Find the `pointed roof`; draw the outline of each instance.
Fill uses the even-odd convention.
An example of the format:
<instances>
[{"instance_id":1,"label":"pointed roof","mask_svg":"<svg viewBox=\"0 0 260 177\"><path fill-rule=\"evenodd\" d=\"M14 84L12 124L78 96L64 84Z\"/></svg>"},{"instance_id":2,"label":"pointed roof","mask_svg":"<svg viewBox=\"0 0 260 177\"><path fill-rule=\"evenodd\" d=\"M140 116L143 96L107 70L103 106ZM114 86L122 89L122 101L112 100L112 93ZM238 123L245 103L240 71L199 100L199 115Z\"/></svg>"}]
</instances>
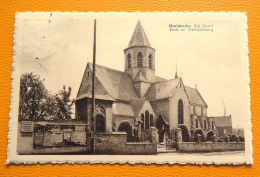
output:
<instances>
[{"instance_id":1,"label":"pointed roof","mask_svg":"<svg viewBox=\"0 0 260 177\"><path fill-rule=\"evenodd\" d=\"M147 37L140 21L139 19L138 21L133 34L128 46L128 47L137 46L146 46L151 47L150 43Z\"/></svg>"},{"instance_id":2,"label":"pointed roof","mask_svg":"<svg viewBox=\"0 0 260 177\"><path fill-rule=\"evenodd\" d=\"M141 81L146 82L147 80L142 71L140 69L133 81L136 82Z\"/></svg>"},{"instance_id":3,"label":"pointed roof","mask_svg":"<svg viewBox=\"0 0 260 177\"><path fill-rule=\"evenodd\" d=\"M177 71L176 69L175 78L176 80L178 77Z\"/></svg>"},{"instance_id":4,"label":"pointed roof","mask_svg":"<svg viewBox=\"0 0 260 177\"><path fill-rule=\"evenodd\" d=\"M95 83L95 94L98 95L105 95L110 99L112 98L117 100L121 100L128 101L133 98L137 98L139 97L131 79L130 75L124 72L112 69L102 66L96 64L96 77L97 81ZM90 80L88 80L87 74L84 74L80 88L76 100L82 97L84 94L89 96L89 93L91 93L91 85ZM87 67L89 67L91 72L93 71L92 63L88 63ZM84 83L87 82L89 83Z\"/></svg>"}]
</instances>

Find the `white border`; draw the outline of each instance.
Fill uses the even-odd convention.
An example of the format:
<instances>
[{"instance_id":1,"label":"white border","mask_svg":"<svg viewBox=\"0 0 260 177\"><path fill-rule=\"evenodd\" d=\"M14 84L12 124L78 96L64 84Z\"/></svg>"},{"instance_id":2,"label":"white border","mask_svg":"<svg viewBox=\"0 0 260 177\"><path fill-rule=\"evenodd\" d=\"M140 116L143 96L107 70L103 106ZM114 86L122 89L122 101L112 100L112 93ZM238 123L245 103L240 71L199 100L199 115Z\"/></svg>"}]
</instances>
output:
<instances>
[{"instance_id":1,"label":"white border","mask_svg":"<svg viewBox=\"0 0 260 177\"><path fill-rule=\"evenodd\" d=\"M181 14L204 15L214 15L218 18L225 18L225 15L236 15L244 26L240 27L244 30L244 34L241 34L241 50L243 58L242 63L243 72L248 73L244 75L248 85L248 100L247 107L244 109L248 110L247 120L245 120L245 132L246 140L245 149L246 147L245 156L239 156L228 159L222 159L211 157L213 158L197 156L181 156L181 158L177 159L172 156L160 156L164 158L159 158L159 156L153 155L18 155L16 151L17 141L18 119L18 109L19 101L15 98L19 98L20 66L20 62L16 60L16 55L18 55L19 47L16 42L22 40L18 37L22 37L22 29L16 30L22 24L22 17L30 15L46 13L44 12L25 12L23 13L16 13L15 18L13 48L13 61L12 66L13 70L12 74L11 93L11 100L9 118L8 147L6 164L14 163L17 164L54 163L68 163L72 164L77 163L107 163L111 164L118 163L127 163L131 164L140 163L152 164L150 163L163 164L167 163L172 164L178 163L181 164L253 164L253 160L252 156L253 152L252 142L250 102L250 91L249 82L250 84L249 73L248 44L247 27L247 18L246 13L242 12L143 12L145 13L137 12L97 12L99 13L91 12L55 12L53 13L68 14L84 14L90 16L117 15L143 15L156 14L160 15L163 14L172 15Z\"/></svg>"}]
</instances>

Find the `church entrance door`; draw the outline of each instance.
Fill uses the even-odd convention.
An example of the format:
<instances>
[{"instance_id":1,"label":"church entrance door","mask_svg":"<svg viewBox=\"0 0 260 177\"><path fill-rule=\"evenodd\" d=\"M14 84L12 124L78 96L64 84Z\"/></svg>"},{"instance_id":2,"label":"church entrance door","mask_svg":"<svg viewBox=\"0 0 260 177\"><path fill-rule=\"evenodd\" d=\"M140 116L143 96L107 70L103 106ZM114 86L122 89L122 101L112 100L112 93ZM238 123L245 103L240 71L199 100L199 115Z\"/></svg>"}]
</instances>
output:
<instances>
[{"instance_id":1,"label":"church entrance door","mask_svg":"<svg viewBox=\"0 0 260 177\"><path fill-rule=\"evenodd\" d=\"M96 118L96 132L103 133L105 133L106 129L106 124L105 117L102 115L97 115Z\"/></svg>"},{"instance_id":2,"label":"church entrance door","mask_svg":"<svg viewBox=\"0 0 260 177\"><path fill-rule=\"evenodd\" d=\"M156 122L156 128L158 129L158 133L159 139L158 137L159 143L160 143L164 142L165 138L165 134L166 134L168 130L168 126L164 119L162 115L159 115L159 116Z\"/></svg>"}]
</instances>

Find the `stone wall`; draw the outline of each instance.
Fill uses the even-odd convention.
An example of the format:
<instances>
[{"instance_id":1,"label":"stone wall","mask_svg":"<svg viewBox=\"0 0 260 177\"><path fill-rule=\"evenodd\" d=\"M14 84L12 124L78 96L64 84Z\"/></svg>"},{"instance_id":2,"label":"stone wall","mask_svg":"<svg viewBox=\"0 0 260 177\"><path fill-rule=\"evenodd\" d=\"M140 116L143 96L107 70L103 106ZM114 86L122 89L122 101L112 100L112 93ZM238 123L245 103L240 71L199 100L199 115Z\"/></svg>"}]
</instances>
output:
<instances>
[{"instance_id":1,"label":"stone wall","mask_svg":"<svg viewBox=\"0 0 260 177\"><path fill-rule=\"evenodd\" d=\"M154 143L140 142L128 143L127 140L127 134L123 132L115 132L111 134L96 134L95 137L95 154L131 154L135 155L142 154L156 154L157 152L157 144L155 141Z\"/></svg>"},{"instance_id":2,"label":"stone wall","mask_svg":"<svg viewBox=\"0 0 260 177\"><path fill-rule=\"evenodd\" d=\"M182 143L177 143L178 148L179 152L209 152L226 151L234 151L245 150L245 143L241 142L240 143L234 142L227 143L225 142L219 142L215 143L209 142L198 143L194 142L180 142Z\"/></svg>"}]
</instances>

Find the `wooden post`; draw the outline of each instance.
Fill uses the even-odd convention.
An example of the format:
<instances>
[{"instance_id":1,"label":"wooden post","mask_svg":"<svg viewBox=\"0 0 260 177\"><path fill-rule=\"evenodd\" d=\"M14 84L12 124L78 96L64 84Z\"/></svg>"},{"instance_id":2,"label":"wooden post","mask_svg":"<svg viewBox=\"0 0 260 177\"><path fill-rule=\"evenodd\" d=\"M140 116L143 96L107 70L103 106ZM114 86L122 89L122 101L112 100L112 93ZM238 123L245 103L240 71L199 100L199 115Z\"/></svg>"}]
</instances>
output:
<instances>
[{"instance_id":1,"label":"wooden post","mask_svg":"<svg viewBox=\"0 0 260 177\"><path fill-rule=\"evenodd\" d=\"M96 19L94 19L94 37L93 54L93 69L92 73L93 71L92 78L92 101L91 118L91 151L94 155L95 153L95 142L94 138L95 134L95 130L96 126L95 128L96 123L95 116L95 71L96 55Z\"/></svg>"}]
</instances>

